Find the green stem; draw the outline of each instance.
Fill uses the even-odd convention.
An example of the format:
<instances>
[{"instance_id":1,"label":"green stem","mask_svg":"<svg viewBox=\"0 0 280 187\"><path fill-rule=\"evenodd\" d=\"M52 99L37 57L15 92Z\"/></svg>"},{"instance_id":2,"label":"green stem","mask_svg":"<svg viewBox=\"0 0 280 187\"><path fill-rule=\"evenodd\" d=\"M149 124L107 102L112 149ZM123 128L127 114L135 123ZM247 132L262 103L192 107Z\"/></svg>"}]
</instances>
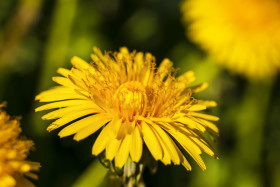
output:
<instances>
[{"instance_id":1,"label":"green stem","mask_svg":"<svg viewBox=\"0 0 280 187\"><path fill-rule=\"evenodd\" d=\"M99 162L100 161L96 160L88 167L73 185L72 187L94 187L101 186L102 183L106 175L107 171L107 169L102 166Z\"/></svg>"},{"instance_id":2,"label":"green stem","mask_svg":"<svg viewBox=\"0 0 280 187\"><path fill-rule=\"evenodd\" d=\"M261 171L261 160L263 141L263 131L266 124L267 126L266 119L270 98L271 93L272 89L273 81L267 83L261 83L251 82L249 83L242 102L238 110L238 113L236 117L236 123L237 143L235 153L233 157L232 163L234 167L232 172L235 174L236 180L238 186L261 186L262 182Z\"/></svg>"},{"instance_id":3,"label":"green stem","mask_svg":"<svg viewBox=\"0 0 280 187\"><path fill-rule=\"evenodd\" d=\"M70 58L69 55L69 42L71 34L71 30L74 19L77 6L77 0L57 0L51 28L50 32L50 36L47 44L44 56L41 73L38 83L37 93L50 88L53 85L52 76L56 75L56 72L59 67L64 67L68 63ZM34 134L40 135L45 134L45 128L44 124L49 124L49 122L43 122L41 119L42 113L36 113L33 116L32 123L35 127L31 128L35 130ZM37 103L35 107L39 105Z\"/></svg>"},{"instance_id":4,"label":"green stem","mask_svg":"<svg viewBox=\"0 0 280 187\"><path fill-rule=\"evenodd\" d=\"M129 157L124 167L123 180L124 186L127 187L134 187L145 186L143 180L142 176L144 167L145 166L141 163L134 163Z\"/></svg>"}]
</instances>

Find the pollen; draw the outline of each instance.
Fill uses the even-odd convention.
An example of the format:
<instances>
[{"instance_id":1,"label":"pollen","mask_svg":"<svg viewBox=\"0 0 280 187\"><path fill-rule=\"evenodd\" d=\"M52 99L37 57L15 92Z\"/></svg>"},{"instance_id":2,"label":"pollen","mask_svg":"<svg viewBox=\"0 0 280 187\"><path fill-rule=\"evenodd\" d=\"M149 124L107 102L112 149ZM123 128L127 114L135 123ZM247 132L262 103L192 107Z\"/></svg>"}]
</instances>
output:
<instances>
[{"instance_id":1,"label":"pollen","mask_svg":"<svg viewBox=\"0 0 280 187\"><path fill-rule=\"evenodd\" d=\"M119 116L122 117L127 118L128 121L133 121L135 116L140 115L144 115L146 107L147 107L147 98L146 91L144 85L139 82L135 81L129 81L129 82L122 84L117 90L113 97L114 99L115 105L119 112Z\"/></svg>"}]
</instances>

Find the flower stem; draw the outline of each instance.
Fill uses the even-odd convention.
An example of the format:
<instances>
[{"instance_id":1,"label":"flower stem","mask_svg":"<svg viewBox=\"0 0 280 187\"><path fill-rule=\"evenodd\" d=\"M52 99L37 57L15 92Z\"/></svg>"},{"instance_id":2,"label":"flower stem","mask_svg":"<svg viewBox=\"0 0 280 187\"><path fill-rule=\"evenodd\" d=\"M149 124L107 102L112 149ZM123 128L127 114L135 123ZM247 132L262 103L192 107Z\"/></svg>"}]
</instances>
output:
<instances>
[{"instance_id":1,"label":"flower stem","mask_svg":"<svg viewBox=\"0 0 280 187\"><path fill-rule=\"evenodd\" d=\"M127 187L143 187L145 186L143 180L142 175L144 167L144 165L140 163L134 163L129 157L124 167L123 180L124 186Z\"/></svg>"}]
</instances>

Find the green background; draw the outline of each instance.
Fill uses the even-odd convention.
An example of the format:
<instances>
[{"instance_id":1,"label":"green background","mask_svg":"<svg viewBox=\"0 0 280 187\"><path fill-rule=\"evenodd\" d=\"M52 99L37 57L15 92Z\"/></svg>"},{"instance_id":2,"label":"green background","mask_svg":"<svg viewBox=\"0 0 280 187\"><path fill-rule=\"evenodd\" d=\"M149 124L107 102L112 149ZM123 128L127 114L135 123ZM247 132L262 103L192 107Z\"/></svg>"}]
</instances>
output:
<instances>
[{"instance_id":1,"label":"green background","mask_svg":"<svg viewBox=\"0 0 280 187\"><path fill-rule=\"evenodd\" d=\"M216 100L219 105L208 113L221 117L218 124L220 135L213 144L220 156L219 161L204 154L202 155L206 163L207 169L204 173L191 158L187 157L193 167L192 171L188 172L181 166L165 166L159 162L157 174L152 174L146 169L144 173L144 179L147 186L188 186L195 187L205 186L216 187L220 186L245 187L280 186L280 143L279 139L280 133L280 80L278 75L273 80L257 81L251 81L241 76L233 74L219 66L215 65L199 47L189 41L185 34L185 29L181 21L181 15L178 0L0 0L0 102L4 101L8 102L7 112L11 115L22 116L22 127L24 135L35 142L36 149L31 152L29 158L33 161L41 162L42 167L39 173L39 180L33 182L39 187L66 187L70 186L79 187L96 186L102 180L105 170L96 163L96 159L91 154L91 147L97 135L93 135L80 142L73 141L71 137L60 139L57 135L58 131L47 133L46 128L50 121L44 121L40 119L44 112L35 113L34 108L40 105L33 100L37 94L55 85L50 78L56 74L57 67L71 68L70 58L75 55L89 61L93 46L98 46L102 51L107 50L115 51L124 45L131 50L150 52L156 57L158 64L165 56L173 61L176 68L180 69L179 73L192 70L196 73L197 79L196 84L206 81L210 83L209 89L195 96L201 99Z\"/></svg>"}]
</instances>

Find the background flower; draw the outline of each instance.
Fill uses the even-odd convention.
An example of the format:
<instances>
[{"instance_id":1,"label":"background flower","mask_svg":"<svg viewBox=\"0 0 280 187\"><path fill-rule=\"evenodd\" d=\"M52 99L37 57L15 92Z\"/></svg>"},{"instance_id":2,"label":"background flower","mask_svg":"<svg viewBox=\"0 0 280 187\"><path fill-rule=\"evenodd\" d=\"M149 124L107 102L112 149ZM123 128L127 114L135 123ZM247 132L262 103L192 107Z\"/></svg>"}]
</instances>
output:
<instances>
[{"instance_id":1,"label":"background flower","mask_svg":"<svg viewBox=\"0 0 280 187\"><path fill-rule=\"evenodd\" d=\"M5 113L1 108L5 105L0 103L0 187L12 187L19 186L28 187L35 186L24 177L30 177L37 180L37 175L34 174L33 171L39 171L40 164L36 162L31 162L27 160L27 156L30 150L34 145L32 141L19 136L21 131L20 124L18 119L13 119Z\"/></svg>"},{"instance_id":2,"label":"background flower","mask_svg":"<svg viewBox=\"0 0 280 187\"><path fill-rule=\"evenodd\" d=\"M253 79L264 79L268 77L273 76L279 71L280 65L280 2L277 0L234 0L230 1L210 0L184 0L181 7L183 15L183 21L187 28L187 33L191 40L195 41L204 49L219 63L223 65L233 72L237 72L245 75Z\"/></svg>"}]
</instances>

